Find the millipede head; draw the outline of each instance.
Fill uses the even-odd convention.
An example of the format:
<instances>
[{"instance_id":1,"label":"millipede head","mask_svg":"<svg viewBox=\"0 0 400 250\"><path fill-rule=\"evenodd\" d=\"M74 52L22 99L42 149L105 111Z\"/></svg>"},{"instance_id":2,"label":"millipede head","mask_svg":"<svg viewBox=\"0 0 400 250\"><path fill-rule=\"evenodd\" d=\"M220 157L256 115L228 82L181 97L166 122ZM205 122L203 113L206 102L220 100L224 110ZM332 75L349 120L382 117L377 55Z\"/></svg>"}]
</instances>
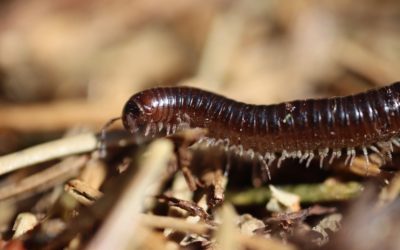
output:
<instances>
[{"instance_id":1,"label":"millipede head","mask_svg":"<svg viewBox=\"0 0 400 250\"><path fill-rule=\"evenodd\" d=\"M135 133L139 131L143 131L149 123L157 121L158 115L157 110L158 104L157 99L148 91L144 91L139 93L132 96L127 102L124 107L122 115L122 119L124 127L131 132Z\"/></svg>"}]
</instances>

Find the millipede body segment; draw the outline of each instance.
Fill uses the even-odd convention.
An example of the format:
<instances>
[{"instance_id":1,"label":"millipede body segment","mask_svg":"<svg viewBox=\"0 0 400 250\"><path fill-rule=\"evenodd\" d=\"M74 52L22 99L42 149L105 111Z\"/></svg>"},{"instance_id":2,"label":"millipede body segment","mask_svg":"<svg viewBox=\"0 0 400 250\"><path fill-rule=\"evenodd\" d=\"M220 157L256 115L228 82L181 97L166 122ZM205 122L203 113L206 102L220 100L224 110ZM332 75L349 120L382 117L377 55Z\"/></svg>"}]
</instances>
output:
<instances>
[{"instance_id":1,"label":"millipede body segment","mask_svg":"<svg viewBox=\"0 0 400 250\"><path fill-rule=\"evenodd\" d=\"M257 158L267 165L277 159L279 167L282 160L289 157L307 160L307 166L314 157L319 157L321 165L327 156L330 162L343 154L347 155L346 162L351 163L357 151L362 152L365 156L368 164L368 151L373 151L379 153L392 151L393 145L400 146L400 82L385 87L349 96L320 99L299 100L271 105L253 105L240 102L206 91L189 87L178 87L156 88L143 91L132 96L125 105L122 118L125 128L137 135L142 135L147 137L164 136L186 128L206 128L209 132L205 141L210 144L224 145L227 150L248 156Z\"/></svg>"}]
</instances>

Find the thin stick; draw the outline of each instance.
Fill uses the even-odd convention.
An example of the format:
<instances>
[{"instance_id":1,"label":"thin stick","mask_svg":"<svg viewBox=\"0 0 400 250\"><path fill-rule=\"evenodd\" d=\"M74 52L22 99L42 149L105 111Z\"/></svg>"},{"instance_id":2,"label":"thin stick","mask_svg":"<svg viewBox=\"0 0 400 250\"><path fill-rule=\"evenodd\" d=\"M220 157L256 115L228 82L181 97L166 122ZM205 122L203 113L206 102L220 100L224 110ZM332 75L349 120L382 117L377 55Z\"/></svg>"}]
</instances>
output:
<instances>
[{"instance_id":1,"label":"thin stick","mask_svg":"<svg viewBox=\"0 0 400 250\"><path fill-rule=\"evenodd\" d=\"M0 176L7 173L26 167L40 163L63 157L70 155L88 152L96 149L98 141L94 133L88 133L75 136L68 137L61 139L45 143L35 146L10 154L0 157Z\"/></svg>"},{"instance_id":2,"label":"thin stick","mask_svg":"<svg viewBox=\"0 0 400 250\"><path fill-rule=\"evenodd\" d=\"M184 219L165 216L161 216L146 214L140 214L140 222L149 227L156 228L169 228L173 229L177 231L184 232L189 234L193 234L204 235L216 229L208 224L201 222L196 223L196 224L188 222ZM269 239L259 236L251 236L243 234L236 230L233 236L235 238L243 245L248 247L252 249L272 249L289 250L293 250L296 248L288 243L285 244L273 239Z\"/></svg>"},{"instance_id":3,"label":"thin stick","mask_svg":"<svg viewBox=\"0 0 400 250\"><path fill-rule=\"evenodd\" d=\"M363 187L359 182L349 182L345 183L337 182L330 182L326 181L322 183L303 183L292 185L277 186L284 191L300 196L301 202L311 203L320 202L328 202L346 200L354 198L361 194ZM246 190L229 192L225 194L226 200L236 205L240 205L263 204L271 198L271 193L269 189L261 187L262 188L251 188Z\"/></svg>"},{"instance_id":4,"label":"thin stick","mask_svg":"<svg viewBox=\"0 0 400 250\"><path fill-rule=\"evenodd\" d=\"M201 81L204 86L214 87L218 84L220 88L226 77L227 71L233 55L238 46L245 27L244 24L245 17L242 15L246 15L244 8L240 8L242 4L237 4L218 14L214 19L206 41L206 43L202 53L198 68L197 77Z\"/></svg>"},{"instance_id":5,"label":"thin stick","mask_svg":"<svg viewBox=\"0 0 400 250\"><path fill-rule=\"evenodd\" d=\"M97 200L102 197L103 193L96 189L90 186L86 183L77 179L76 179L69 181L65 186L65 190L80 203L86 206L90 206L91 205Z\"/></svg>"},{"instance_id":6,"label":"thin stick","mask_svg":"<svg viewBox=\"0 0 400 250\"><path fill-rule=\"evenodd\" d=\"M51 105L47 104L14 105L2 106L0 108L0 128L11 128L20 131L28 132L39 131L55 131L66 130L76 125L78 122L84 124L90 124L99 128L103 125L105 121L111 117L113 117L120 112L121 103L107 102L107 105L103 105L102 103L94 102L89 103L84 100L72 100L70 101L56 101L51 103ZM28 116L32 118L28 121Z\"/></svg>"},{"instance_id":7,"label":"thin stick","mask_svg":"<svg viewBox=\"0 0 400 250\"><path fill-rule=\"evenodd\" d=\"M219 209L218 214L221 218L221 223L218 229L215 233L216 243L217 241L216 248L221 250L226 249L241 249L237 241L238 238L234 236L238 233L238 229L236 225L235 221L237 221L237 215L232 205L228 203L223 206Z\"/></svg>"},{"instance_id":8,"label":"thin stick","mask_svg":"<svg viewBox=\"0 0 400 250\"><path fill-rule=\"evenodd\" d=\"M201 235L204 235L214 229L213 227L205 223L201 222L197 222L196 224L187 222L185 219L178 218L166 216L160 216L148 214L140 214L140 221L145 225L154 228L160 228L162 229L167 228L171 228L177 231Z\"/></svg>"},{"instance_id":9,"label":"thin stick","mask_svg":"<svg viewBox=\"0 0 400 250\"><path fill-rule=\"evenodd\" d=\"M137 239L137 233L140 229L139 218L144 206L144 201L147 195L148 187L152 187L152 185L158 182L158 185L161 185L160 179L172 154L173 147L170 141L164 139L160 139L150 144L148 151L144 154L146 156L141 165L139 171L130 182L109 216L87 247L88 250L95 249L127 249L132 242L136 243L142 239Z\"/></svg>"},{"instance_id":10,"label":"thin stick","mask_svg":"<svg viewBox=\"0 0 400 250\"><path fill-rule=\"evenodd\" d=\"M77 175L78 174L78 170L84 166L88 159L88 156L81 156L79 157L72 157L68 158L57 164L40 172L39 172L17 182L14 182L9 185L4 186L0 188L0 201L6 199L19 195L28 191L33 191L28 194L33 195L40 191L45 190L63 182Z\"/></svg>"}]
</instances>

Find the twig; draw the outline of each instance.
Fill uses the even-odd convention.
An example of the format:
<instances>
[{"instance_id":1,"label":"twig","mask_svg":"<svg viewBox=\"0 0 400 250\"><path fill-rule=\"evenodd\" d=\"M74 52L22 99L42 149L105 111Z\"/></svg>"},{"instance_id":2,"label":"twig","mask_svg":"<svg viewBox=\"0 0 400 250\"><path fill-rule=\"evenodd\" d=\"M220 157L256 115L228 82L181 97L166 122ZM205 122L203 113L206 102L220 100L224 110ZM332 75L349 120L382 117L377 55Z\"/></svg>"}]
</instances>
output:
<instances>
[{"instance_id":1,"label":"twig","mask_svg":"<svg viewBox=\"0 0 400 250\"><path fill-rule=\"evenodd\" d=\"M33 229L39 222L37 218L34 214L26 212L24 213L19 213L17 217L12 228L14 232L13 239L15 239L21 236L27 232Z\"/></svg>"},{"instance_id":2,"label":"twig","mask_svg":"<svg viewBox=\"0 0 400 250\"><path fill-rule=\"evenodd\" d=\"M360 194L363 189L362 185L356 182L341 183L339 182L327 182L316 184L303 184L282 186L278 186L278 188L297 195L300 197L301 202L316 202L333 201L350 199ZM269 188L258 188L256 189L251 189L239 192L233 192L226 194L226 199L236 205L262 204L268 201L272 197Z\"/></svg>"},{"instance_id":3,"label":"twig","mask_svg":"<svg viewBox=\"0 0 400 250\"><path fill-rule=\"evenodd\" d=\"M226 78L227 70L234 53L238 46L244 29L244 18L246 13L243 4L233 4L233 6L229 6L228 9L217 14L214 19L206 41L205 47L202 54L197 74L197 78L202 81L203 86L215 87L216 84L219 88Z\"/></svg>"},{"instance_id":4,"label":"twig","mask_svg":"<svg viewBox=\"0 0 400 250\"><path fill-rule=\"evenodd\" d=\"M195 224L188 222L184 219L177 218L164 216L160 216L147 214L141 214L140 217L140 221L145 225L154 228L170 228L179 231L192 234L205 235L216 228L202 222L198 222ZM288 250L295 249L293 245L285 244L273 239L268 239L258 236L249 236L241 233L237 231L234 236L243 245L248 247L252 249L271 249Z\"/></svg>"},{"instance_id":5,"label":"twig","mask_svg":"<svg viewBox=\"0 0 400 250\"><path fill-rule=\"evenodd\" d=\"M218 228L215 235L216 239L216 249L233 249L231 250L237 249L241 249L237 243L237 238L234 236L238 234L238 229L235 224L235 222L238 218L238 217L232 205L226 204L217 212L221 218L222 223Z\"/></svg>"},{"instance_id":6,"label":"twig","mask_svg":"<svg viewBox=\"0 0 400 250\"><path fill-rule=\"evenodd\" d=\"M96 189L88 185L88 184L77 179L76 179L69 181L65 186L65 190L72 196L80 203L87 206L91 205L103 195L103 193Z\"/></svg>"},{"instance_id":7,"label":"twig","mask_svg":"<svg viewBox=\"0 0 400 250\"><path fill-rule=\"evenodd\" d=\"M7 199L24 193L30 190L31 192L28 194L33 195L39 191L47 189L57 184L64 182L70 178L77 175L77 171L84 166L88 159L88 156L82 156L78 157L72 157L68 158L57 164L38 173L32 175L18 182L12 183L0 188L0 200Z\"/></svg>"},{"instance_id":8,"label":"twig","mask_svg":"<svg viewBox=\"0 0 400 250\"><path fill-rule=\"evenodd\" d=\"M209 222L211 221L212 217L207 213L205 209L204 209L199 205L192 201L189 201L176 198L165 195L159 195L158 198L159 202L166 202L169 206L173 206L178 207L186 211L192 216L198 216L203 220Z\"/></svg>"},{"instance_id":9,"label":"twig","mask_svg":"<svg viewBox=\"0 0 400 250\"><path fill-rule=\"evenodd\" d=\"M224 196L227 183L227 178L223 173L221 168L217 168L217 169L204 173L201 178L202 180L205 184L205 186L211 188L210 192L207 193L207 200L208 206L213 207L215 207L221 204L224 200Z\"/></svg>"},{"instance_id":10,"label":"twig","mask_svg":"<svg viewBox=\"0 0 400 250\"><path fill-rule=\"evenodd\" d=\"M86 249L127 249L132 241L137 242L141 240L135 237L136 233L140 228L138 223L140 215L144 205L144 201L147 195L147 188L158 181L166 167L173 150L172 144L168 140L161 139L154 142L150 145L148 150L145 154L146 156L139 170L134 179L130 182L109 216L92 240Z\"/></svg>"},{"instance_id":11,"label":"twig","mask_svg":"<svg viewBox=\"0 0 400 250\"><path fill-rule=\"evenodd\" d=\"M78 178L94 189L99 189L100 187L103 183L107 176L107 167L104 161L102 161L98 158L95 156L90 159L86 165L86 166L80 174Z\"/></svg>"},{"instance_id":12,"label":"twig","mask_svg":"<svg viewBox=\"0 0 400 250\"><path fill-rule=\"evenodd\" d=\"M171 228L177 231L196 234L201 235L205 235L215 228L203 222L197 222L196 224L188 222L184 219L166 216L160 216L147 214L143 214L139 216L142 223L147 226L155 228Z\"/></svg>"},{"instance_id":13,"label":"twig","mask_svg":"<svg viewBox=\"0 0 400 250\"><path fill-rule=\"evenodd\" d=\"M1 119L0 124L0 128L12 128L21 131L29 132L36 131L56 131L65 130L75 126L78 122L82 124L92 124L99 128L103 125L105 121L114 116L120 112L120 106L107 104L100 108L101 103L89 103L86 101L59 101L48 104L37 104L26 106L2 106L0 109L0 115ZM30 119L28 120L27 114L29 114Z\"/></svg>"},{"instance_id":14,"label":"twig","mask_svg":"<svg viewBox=\"0 0 400 250\"><path fill-rule=\"evenodd\" d=\"M20 151L0 157L0 176L7 173L26 167L51 160L60 158L65 156L87 152L96 149L97 145L97 139L95 135L91 133L68 137L61 139L45 143L25 149Z\"/></svg>"}]
</instances>

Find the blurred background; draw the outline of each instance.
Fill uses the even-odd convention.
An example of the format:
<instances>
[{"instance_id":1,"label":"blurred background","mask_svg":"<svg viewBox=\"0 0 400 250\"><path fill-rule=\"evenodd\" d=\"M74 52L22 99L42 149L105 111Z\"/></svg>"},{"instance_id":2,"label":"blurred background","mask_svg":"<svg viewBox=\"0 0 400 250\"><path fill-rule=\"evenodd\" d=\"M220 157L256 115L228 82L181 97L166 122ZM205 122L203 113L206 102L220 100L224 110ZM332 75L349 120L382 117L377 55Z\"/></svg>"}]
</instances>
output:
<instances>
[{"instance_id":1,"label":"blurred background","mask_svg":"<svg viewBox=\"0 0 400 250\"><path fill-rule=\"evenodd\" d=\"M29 1L16 0L0 2L0 141L7 141L7 145L0 144L0 153L10 152L22 146L19 137L28 134L55 135L76 126L83 125L97 130L109 119L120 115L124 102L133 94L143 89L155 86L189 85L211 90L242 101L259 104L268 104L300 98L310 98L349 94L377 86L382 86L400 79L400 25L400 2L392 0L379 1L369 0L361 2L346 0L331 1L225 0L209 1L171 0L167 2L162 0L110 1L49 0Z\"/></svg>"}]
</instances>

